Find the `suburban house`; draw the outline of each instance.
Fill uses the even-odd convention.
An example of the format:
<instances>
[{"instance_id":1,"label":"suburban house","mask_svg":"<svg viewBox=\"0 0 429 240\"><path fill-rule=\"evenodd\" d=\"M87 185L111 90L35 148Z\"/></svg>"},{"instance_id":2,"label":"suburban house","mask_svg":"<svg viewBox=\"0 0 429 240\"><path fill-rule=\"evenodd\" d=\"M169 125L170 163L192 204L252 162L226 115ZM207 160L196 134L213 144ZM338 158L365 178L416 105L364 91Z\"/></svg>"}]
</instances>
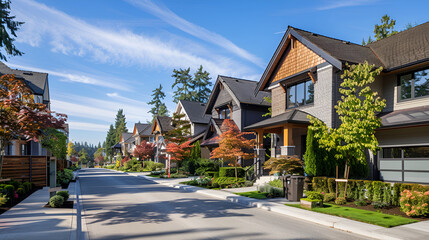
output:
<instances>
[{"instance_id":1,"label":"suburban house","mask_svg":"<svg viewBox=\"0 0 429 240\"><path fill-rule=\"evenodd\" d=\"M225 129L221 128L224 119L232 119L241 132L245 127L260 121L266 119L263 115L269 112L270 103L265 100L266 97L270 97L270 93L261 91L255 95L254 93L258 82L236 78L223 76L218 76L218 77L203 113L211 116L211 119L205 132L201 144L203 157L208 158L211 151L219 145L219 137Z\"/></svg>"},{"instance_id":2,"label":"suburban house","mask_svg":"<svg viewBox=\"0 0 429 240\"><path fill-rule=\"evenodd\" d=\"M165 150L166 150L166 143L163 135L169 131L174 129L171 122L172 118L167 116L157 116L154 118L154 122L152 126L151 133L151 134L155 136L155 156L154 161L156 162L160 162L165 164L165 161L167 157Z\"/></svg>"},{"instance_id":3,"label":"suburban house","mask_svg":"<svg viewBox=\"0 0 429 240\"><path fill-rule=\"evenodd\" d=\"M140 145L143 140L147 142L154 142L155 140L155 136L151 134L151 130L152 124L149 124L135 123L132 135L134 139L134 144L136 145Z\"/></svg>"},{"instance_id":4,"label":"suburban house","mask_svg":"<svg viewBox=\"0 0 429 240\"><path fill-rule=\"evenodd\" d=\"M133 154L132 150L134 145L135 139L133 136L133 133L131 133L125 132L127 133L122 133L121 136L119 143L121 146L121 150L122 156L128 156Z\"/></svg>"},{"instance_id":5,"label":"suburban house","mask_svg":"<svg viewBox=\"0 0 429 240\"><path fill-rule=\"evenodd\" d=\"M202 137L203 133L205 132L210 121L211 115L209 114L205 114L204 111L207 105L204 103L193 101L183 100L179 100L174 113L179 114L183 114L185 120L189 121L191 126L190 131L191 132L190 137L198 139Z\"/></svg>"},{"instance_id":6,"label":"suburban house","mask_svg":"<svg viewBox=\"0 0 429 240\"><path fill-rule=\"evenodd\" d=\"M339 88L346 63L353 64L367 62L384 69L371 88L376 91L387 101L387 105L380 115L383 126L375 132L381 149L377 155L368 152L368 160L370 168L369 177L391 182L406 182L429 183L429 42L429 22L364 46L306 31L289 26L253 93L272 92L272 114L271 118L249 125L244 129L256 131L259 151L258 163L265 161L263 152L270 146L263 144L263 135L271 132L274 136L272 143L272 156L283 155L297 155L301 157L305 151L305 140L309 121L306 115L311 115L320 119L329 127L337 127L341 123L334 108L340 97Z\"/></svg>"}]
</instances>

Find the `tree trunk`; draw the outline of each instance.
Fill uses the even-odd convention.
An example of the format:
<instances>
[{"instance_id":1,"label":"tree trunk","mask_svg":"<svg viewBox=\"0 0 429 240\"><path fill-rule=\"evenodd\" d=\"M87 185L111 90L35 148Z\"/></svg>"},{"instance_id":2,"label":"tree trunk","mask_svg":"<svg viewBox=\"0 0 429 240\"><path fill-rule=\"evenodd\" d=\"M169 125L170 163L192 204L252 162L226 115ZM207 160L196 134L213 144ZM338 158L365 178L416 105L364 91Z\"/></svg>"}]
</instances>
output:
<instances>
[{"instance_id":1,"label":"tree trunk","mask_svg":"<svg viewBox=\"0 0 429 240\"><path fill-rule=\"evenodd\" d=\"M0 139L0 180L2 177L2 170L3 162L5 154L5 151L8 141L3 140L5 139Z\"/></svg>"},{"instance_id":2,"label":"tree trunk","mask_svg":"<svg viewBox=\"0 0 429 240\"><path fill-rule=\"evenodd\" d=\"M235 159L235 171L236 183L238 179L237 166L237 159Z\"/></svg>"}]
</instances>

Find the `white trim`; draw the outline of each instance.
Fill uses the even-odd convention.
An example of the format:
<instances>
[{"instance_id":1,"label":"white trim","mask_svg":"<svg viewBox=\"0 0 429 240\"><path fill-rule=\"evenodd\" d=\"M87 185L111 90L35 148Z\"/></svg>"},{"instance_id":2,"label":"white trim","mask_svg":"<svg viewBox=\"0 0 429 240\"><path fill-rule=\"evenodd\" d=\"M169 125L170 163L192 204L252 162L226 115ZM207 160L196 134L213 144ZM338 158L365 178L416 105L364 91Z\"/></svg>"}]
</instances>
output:
<instances>
[{"instance_id":1,"label":"white trim","mask_svg":"<svg viewBox=\"0 0 429 240\"><path fill-rule=\"evenodd\" d=\"M268 90L271 90L277 87L280 87L280 83L273 85L269 87L268 86Z\"/></svg>"},{"instance_id":2,"label":"white trim","mask_svg":"<svg viewBox=\"0 0 429 240\"><path fill-rule=\"evenodd\" d=\"M387 145L379 145L380 148L393 147L406 147L421 146L429 146L429 143L420 143L416 144L403 144Z\"/></svg>"},{"instance_id":3,"label":"white trim","mask_svg":"<svg viewBox=\"0 0 429 240\"><path fill-rule=\"evenodd\" d=\"M317 68L317 72L322 71L326 69L334 67L333 66L329 64L326 66L324 66L320 68Z\"/></svg>"}]
</instances>

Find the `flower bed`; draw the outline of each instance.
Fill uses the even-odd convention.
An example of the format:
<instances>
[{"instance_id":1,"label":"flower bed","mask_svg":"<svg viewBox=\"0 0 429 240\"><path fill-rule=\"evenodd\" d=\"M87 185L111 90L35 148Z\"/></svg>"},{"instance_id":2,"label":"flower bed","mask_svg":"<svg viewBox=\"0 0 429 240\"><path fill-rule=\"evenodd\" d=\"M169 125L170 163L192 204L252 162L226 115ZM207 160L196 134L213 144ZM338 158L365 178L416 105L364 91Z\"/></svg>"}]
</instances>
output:
<instances>
[{"instance_id":1,"label":"flower bed","mask_svg":"<svg viewBox=\"0 0 429 240\"><path fill-rule=\"evenodd\" d=\"M11 181L5 182L1 184L0 185L0 214L4 213L5 212L11 208L25 199L37 190L39 189L35 187L34 188L34 184L27 182L22 183L12 180Z\"/></svg>"}]
</instances>

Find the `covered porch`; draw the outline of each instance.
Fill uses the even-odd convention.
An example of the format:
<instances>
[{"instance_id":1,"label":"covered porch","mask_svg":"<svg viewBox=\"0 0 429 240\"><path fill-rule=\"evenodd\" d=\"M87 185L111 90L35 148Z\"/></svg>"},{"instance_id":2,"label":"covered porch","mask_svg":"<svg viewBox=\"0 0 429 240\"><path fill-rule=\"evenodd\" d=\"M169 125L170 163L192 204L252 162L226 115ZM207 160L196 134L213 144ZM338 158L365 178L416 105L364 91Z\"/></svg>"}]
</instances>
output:
<instances>
[{"instance_id":1,"label":"covered porch","mask_svg":"<svg viewBox=\"0 0 429 240\"><path fill-rule=\"evenodd\" d=\"M267 154L271 157L277 157L287 155L295 155L302 159L306 149L306 143L307 129L310 122L307 116L308 114L298 109L294 109L284 113L246 127L246 130L255 132L256 136L255 160L255 172L259 175L265 175L262 166L264 162L268 159ZM264 136L271 133L271 142L269 146L266 142L264 145ZM270 152L266 150L271 149Z\"/></svg>"}]
</instances>

